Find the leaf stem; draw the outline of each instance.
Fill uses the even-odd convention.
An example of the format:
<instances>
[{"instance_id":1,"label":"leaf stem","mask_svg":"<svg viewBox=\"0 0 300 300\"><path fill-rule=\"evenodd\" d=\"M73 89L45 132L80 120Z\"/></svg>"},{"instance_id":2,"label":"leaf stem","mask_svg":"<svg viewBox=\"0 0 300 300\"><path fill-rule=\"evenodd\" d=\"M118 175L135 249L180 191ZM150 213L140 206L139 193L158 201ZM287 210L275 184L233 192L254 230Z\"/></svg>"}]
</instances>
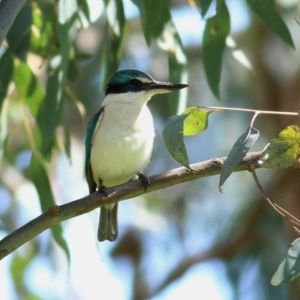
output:
<instances>
[{"instance_id":1,"label":"leaf stem","mask_svg":"<svg viewBox=\"0 0 300 300\"><path fill-rule=\"evenodd\" d=\"M266 114L283 115L300 116L300 111L296 112L289 112L271 111L258 110L250 109L226 107L208 106L197 106L200 108L207 109L211 109L215 111L220 111L225 110L234 111L247 112L254 113L255 115L255 117L260 114Z\"/></svg>"},{"instance_id":2,"label":"leaf stem","mask_svg":"<svg viewBox=\"0 0 300 300\"><path fill-rule=\"evenodd\" d=\"M251 131L251 129L253 126L254 122L256 118L259 114L258 112L255 112L251 120L249 128L249 131Z\"/></svg>"}]
</instances>

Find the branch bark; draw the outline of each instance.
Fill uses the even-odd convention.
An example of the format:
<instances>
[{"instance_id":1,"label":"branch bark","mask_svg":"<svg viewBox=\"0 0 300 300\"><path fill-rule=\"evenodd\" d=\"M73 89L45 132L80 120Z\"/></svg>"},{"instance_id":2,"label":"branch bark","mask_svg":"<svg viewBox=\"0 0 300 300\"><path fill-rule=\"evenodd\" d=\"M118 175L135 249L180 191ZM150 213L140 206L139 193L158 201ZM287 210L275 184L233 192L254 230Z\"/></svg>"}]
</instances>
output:
<instances>
[{"instance_id":1,"label":"branch bark","mask_svg":"<svg viewBox=\"0 0 300 300\"><path fill-rule=\"evenodd\" d=\"M53 206L39 216L18 229L7 236L0 241L0 260L42 232L64 221L89 212L102 206L131 198L160 189L196 179L220 174L222 165L226 157L213 159L191 165L191 169L182 167L168 171L164 173L149 177L151 184L145 193L143 184L138 179L106 190L106 195L96 192L85 197L60 206ZM266 164L262 165L258 164L258 160L263 152L248 153L234 172L248 170L250 164L254 168L268 167Z\"/></svg>"},{"instance_id":2,"label":"branch bark","mask_svg":"<svg viewBox=\"0 0 300 300\"><path fill-rule=\"evenodd\" d=\"M0 47L4 40L9 30L17 15L27 0L0 0Z\"/></svg>"}]
</instances>

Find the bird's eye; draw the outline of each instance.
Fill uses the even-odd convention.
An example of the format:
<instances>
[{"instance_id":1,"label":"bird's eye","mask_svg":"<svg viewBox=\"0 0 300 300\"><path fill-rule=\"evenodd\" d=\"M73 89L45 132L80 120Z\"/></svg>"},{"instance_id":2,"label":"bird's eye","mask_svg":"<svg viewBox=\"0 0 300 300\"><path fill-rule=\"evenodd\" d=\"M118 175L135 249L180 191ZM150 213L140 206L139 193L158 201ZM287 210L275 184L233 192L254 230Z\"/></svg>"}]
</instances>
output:
<instances>
[{"instance_id":1,"label":"bird's eye","mask_svg":"<svg viewBox=\"0 0 300 300\"><path fill-rule=\"evenodd\" d=\"M142 85L142 82L137 79L131 79L129 82L130 85L134 87L138 87Z\"/></svg>"}]
</instances>

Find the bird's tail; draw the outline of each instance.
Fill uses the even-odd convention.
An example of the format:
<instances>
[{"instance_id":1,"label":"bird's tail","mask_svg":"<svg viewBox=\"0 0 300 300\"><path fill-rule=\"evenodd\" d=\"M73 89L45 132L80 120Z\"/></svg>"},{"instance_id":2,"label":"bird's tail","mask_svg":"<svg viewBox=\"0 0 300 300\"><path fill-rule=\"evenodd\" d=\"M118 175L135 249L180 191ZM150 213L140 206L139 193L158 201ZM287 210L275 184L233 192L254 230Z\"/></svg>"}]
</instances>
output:
<instances>
[{"instance_id":1,"label":"bird's tail","mask_svg":"<svg viewBox=\"0 0 300 300\"><path fill-rule=\"evenodd\" d=\"M118 205L117 203L112 206L106 206L101 208L99 224L98 231L98 239L100 242L106 240L112 241L116 240L116 239L118 235L118 224L117 215Z\"/></svg>"}]
</instances>

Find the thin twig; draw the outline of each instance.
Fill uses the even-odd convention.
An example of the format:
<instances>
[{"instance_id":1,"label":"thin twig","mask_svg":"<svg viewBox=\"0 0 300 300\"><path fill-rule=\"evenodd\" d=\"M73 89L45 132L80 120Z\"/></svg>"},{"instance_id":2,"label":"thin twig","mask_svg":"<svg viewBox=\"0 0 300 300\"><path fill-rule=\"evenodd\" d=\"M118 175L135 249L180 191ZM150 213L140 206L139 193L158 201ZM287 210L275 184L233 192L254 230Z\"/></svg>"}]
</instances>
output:
<instances>
[{"instance_id":1,"label":"thin twig","mask_svg":"<svg viewBox=\"0 0 300 300\"><path fill-rule=\"evenodd\" d=\"M290 112L272 111L259 110L240 108L227 107L209 106L197 106L200 108L207 109L211 109L214 111L226 111L224 110L233 111L246 112L255 113L256 115L263 114L283 115L298 116L300 116L300 111L296 112Z\"/></svg>"},{"instance_id":2,"label":"thin twig","mask_svg":"<svg viewBox=\"0 0 300 300\"><path fill-rule=\"evenodd\" d=\"M270 199L268 197L259 181L254 167L250 165L249 167L249 171L250 171L256 184L262 195L277 213L281 215L292 227L299 236L300 234L300 220L298 219L279 205L275 203Z\"/></svg>"}]
</instances>

